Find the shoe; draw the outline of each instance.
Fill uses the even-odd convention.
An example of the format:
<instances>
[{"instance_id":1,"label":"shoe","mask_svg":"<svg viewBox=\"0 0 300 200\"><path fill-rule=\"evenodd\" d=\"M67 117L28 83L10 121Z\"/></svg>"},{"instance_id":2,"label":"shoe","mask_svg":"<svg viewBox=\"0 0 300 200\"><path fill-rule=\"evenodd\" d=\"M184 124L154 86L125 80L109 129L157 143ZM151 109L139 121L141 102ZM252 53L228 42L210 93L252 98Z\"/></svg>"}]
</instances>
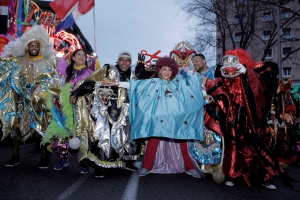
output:
<instances>
[{"instance_id":1,"label":"shoe","mask_svg":"<svg viewBox=\"0 0 300 200\"><path fill-rule=\"evenodd\" d=\"M225 184L226 186L230 186L230 187L234 186L234 182L232 181L226 181Z\"/></svg>"},{"instance_id":2,"label":"shoe","mask_svg":"<svg viewBox=\"0 0 300 200\"><path fill-rule=\"evenodd\" d=\"M188 173L186 174L193 176L195 178L201 178L201 175L194 169L190 170L189 170L184 173Z\"/></svg>"},{"instance_id":3,"label":"shoe","mask_svg":"<svg viewBox=\"0 0 300 200\"><path fill-rule=\"evenodd\" d=\"M19 164L20 164L20 159L18 154L13 153L10 159L5 165L5 167L13 167Z\"/></svg>"},{"instance_id":4,"label":"shoe","mask_svg":"<svg viewBox=\"0 0 300 200\"><path fill-rule=\"evenodd\" d=\"M138 171L139 169L135 166L134 166L132 162L127 162L125 168L126 169L130 171Z\"/></svg>"},{"instance_id":5,"label":"shoe","mask_svg":"<svg viewBox=\"0 0 300 200\"><path fill-rule=\"evenodd\" d=\"M98 166L96 166L95 169L94 173L94 177L100 179L105 177L104 173L102 168Z\"/></svg>"},{"instance_id":6,"label":"shoe","mask_svg":"<svg viewBox=\"0 0 300 200\"><path fill-rule=\"evenodd\" d=\"M142 177L143 176L145 176L150 173L150 170L143 168L140 170L139 169L138 175Z\"/></svg>"},{"instance_id":7,"label":"shoe","mask_svg":"<svg viewBox=\"0 0 300 200\"><path fill-rule=\"evenodd\" d=\"M49 161L47 156L43 155L41 158L41 162L39 168L40 169L48 169L49 165Z\"/></svg>"},{"instance_id":8,"label":"shoe","mask_svg":"<svg viewBox=\"0 0 300 200\"><path fill-rule=\"evenodd\" d=\"M89 167L82 167L80 172L81 174L85 174L89 173Z\"/></svg>"},{"instance_id":9,"label":"shoe","mask_svg":"<svg viewBox=\"0 0 300 200\"><path fill-rule=\"evenodd\" d=\"M63 168L68 166L69 164L68 160L66 160L62 159L59 163L55 165L54 170L62 170Z\"/></svg>"},{"instance_id":10,"label":"shoe","mask_svg":"<svg viewBox=\"0 0 300 200\"><path fill-rule=\"evenodd\" d=\"M267 182L262 183L262 187L263 186L268 189L272 190L276 190L276 186L270 182L269 181L265 181Z\"/></svg>"}]
</instances>

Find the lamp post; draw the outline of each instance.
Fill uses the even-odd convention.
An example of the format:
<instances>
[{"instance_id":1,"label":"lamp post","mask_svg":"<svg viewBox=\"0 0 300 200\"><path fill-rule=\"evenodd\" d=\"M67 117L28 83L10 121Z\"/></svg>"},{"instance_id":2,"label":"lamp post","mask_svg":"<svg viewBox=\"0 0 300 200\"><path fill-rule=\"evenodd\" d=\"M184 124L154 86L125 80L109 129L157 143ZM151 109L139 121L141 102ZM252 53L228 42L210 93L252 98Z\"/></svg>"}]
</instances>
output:
<instances>
[{"instance_id":1,"label":"lamp post","mask_svg":"<svg viewBox=\"0 0 300 200\"><path fill-rule=\"evenodd\" d=\"M282 78L282 73L281 58L281 33L280 26L281 22L280 13L280 0L279 1L279 5L277 7L277 34L278 40L277 38L278 42L278 59L279 75L279 80L283 79Z\"/></svg>"}]
</instances>

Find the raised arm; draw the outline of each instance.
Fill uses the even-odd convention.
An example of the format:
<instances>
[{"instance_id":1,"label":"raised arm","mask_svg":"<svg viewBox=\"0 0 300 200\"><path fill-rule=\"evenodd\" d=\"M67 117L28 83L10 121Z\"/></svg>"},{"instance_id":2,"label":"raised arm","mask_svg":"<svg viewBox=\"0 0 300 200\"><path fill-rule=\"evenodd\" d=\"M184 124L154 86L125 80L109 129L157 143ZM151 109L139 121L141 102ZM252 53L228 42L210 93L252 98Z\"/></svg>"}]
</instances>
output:
<instances>
[{"instance_id":1,"label":"raised arm","mask_svg":"<svg viewBox=\"0 0 300 200\"><path fill-rule=\"evenodd\" d=\"M124 82L112 81L114 82L107 81L103 81L102 80L101 85L106 86L113 86L129 89L130 87L130 82Z\"/></svg>"}]
</instances>

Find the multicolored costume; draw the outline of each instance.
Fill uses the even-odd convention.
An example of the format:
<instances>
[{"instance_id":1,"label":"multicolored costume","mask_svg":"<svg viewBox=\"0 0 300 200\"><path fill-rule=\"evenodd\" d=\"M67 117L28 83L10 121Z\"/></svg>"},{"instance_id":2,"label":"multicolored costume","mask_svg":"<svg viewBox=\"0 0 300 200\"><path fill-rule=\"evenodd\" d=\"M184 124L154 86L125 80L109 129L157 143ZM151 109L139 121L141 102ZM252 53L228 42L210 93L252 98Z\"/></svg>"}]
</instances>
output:
<instances>
[{"instance_id":1,"label":"multicolored costume","mask_svg":"<svg viewBox=\"0 0 300 200\"><path fill-rule=\"evenodd\" d=\"M204 127L204 141L200 142L192 142L189 150L191 154L197 161L200 165L201 170L206 173L211 173L213 170L213 166L219 164L221 161L222 150L220 146L221 142L221 138L219 134L213 131L206 127ZM207 81L208 80L213 80L215 79L214 74L214 69L212 68L208 68L204 73L200 72L201 76L205 77L206 83ZM208 114L205 110L204 115L206 119L209 118ZM205 124L206 123L210 120L215 120L211 118L209 120L205 120ZM203 89L206 90L206 88Z\"/></svg>"},{"instance_id":2,"label":"multicolored costume","mask_svg":"<svg viewBox=\"0 0 300 200\"><path fill-rule=\"evenodd\" d=\"M84 83L75 90L72 94L76 96L80 96L86 93L93 92L94 96L93 101L93 105L91 111L91 115L94 121L94 129L92 133L92 137L95 142L90 145L91 150L88 154L88 158L98 166L105 168L123 168L126 166L126 162L137 160L142 154L142 149L143 147L140 142L132 143L130 139L130 133L131 129L128 115L129 115L128 111L129 105L125 88L108 88L96 82L108 80L113 81L124 81L130 79L131 74L130 69L126 72L119 71L117 67L110 65L104 65L104 67L96 71L87 78Z\"/></svg>"},{"instance_id":3,"label":"multicolored costume","mask_svg":"<svg viewBox=\"0 0 300 200\"><path fill-rule=\"evenodd\" d=\"M22 35L18 40L11 42L5 46L4 52L1 56L13 56L13 58L0 58L1 63L0 88L1 94L0 99L1 107L0 118L3 124L3 135L1 139L4 139L10 132L18 137L21 141L25 141L31 134L34 130L42 135L48 126L48 118L44 102L47 93L52 91L48 89L54 87L58 84L58 78L54 65L54 53L52 47L49 42L49 36L43 26L34 26ZM34 57L30 56L27 51L27 45L33 41L39 42L41 47L39 56Z\"/></svg>"},{"instance_id":4,"label":"multicolored costume","mask_svg":"<svg viewBox=\"0 0 300 200\"><path fill-rule=\"evenodd\" d=\"M268 123L272 136L271 135L270 147L273 152L277 157L280 162L281 166L285 168L290 164L297 159L299 152L297 145L299 145L300 138L299 133L298 121L296 117L297 115L296 109L296 105L292 96L291 91L291 87L292 77L286 83L282 80L280 81L276 92L273 98L271 111ZM297 90L299 90L299 86L292 91L297 94Z\"/></svg>"},{"instance_id":5,"label":"multicolored costume","mask_svg":"<svg viewBox=\"0 0 300 200\"><path fill-rule=\"evenodd\" d=\"M71 104L69 99L72 89L78 84L80 80L84 80L95 70L96 66L95 61L89 66L82 66L77 69L73 68L72 72L72 76L69 82L64 85L57 90L56 94L48 95L47 100L47 108L52 112L53 119L49 126L44 135L42 143L49 143L53 138L55 142L51 146L52 148L56 148L59 150L61 159L66 159L70 158L69 145L68 141L71 135L72 137L72 132L76 127L76 116L73 114L77 112L76 111ZM60 77L60 81L63 85L65 81L65 77L67 77L66 71L68 64L63 57L57 61L57 70ZM84 156L79 156L81 160L85 158ZM86 144L83 141L82 144ZM88 148L83 148L86 150Z\"/></svg>"}]
</instances>

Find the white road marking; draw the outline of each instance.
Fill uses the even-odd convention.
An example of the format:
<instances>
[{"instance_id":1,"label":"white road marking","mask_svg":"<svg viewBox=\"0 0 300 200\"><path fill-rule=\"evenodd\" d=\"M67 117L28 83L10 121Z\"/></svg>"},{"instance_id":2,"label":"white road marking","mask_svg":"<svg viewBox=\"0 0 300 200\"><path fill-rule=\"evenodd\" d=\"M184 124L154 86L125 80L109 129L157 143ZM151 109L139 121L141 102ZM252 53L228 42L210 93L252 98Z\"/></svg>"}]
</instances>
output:
<instances>
[{"instance_id":1,"label":"white road marking","mask_svg":"<svg viewBox=\"0 0 300 200\"><path fill-rule=\"evenodd\" d=\"M35 143L30 143L28 144L20 145L19 148L25 148L23 147L33 146L34 144Z\"/></svg>"},{"instance_id":2,"label":"white road marking","mask_svg":"<svg viewBox=\"0 0 300 200\"><path fill-rule=\"evenodd\" d=\"M83 176L80 178L68 188L56 199L61 200L69 199L72 194L84 183L89 176L88 174L87 176Z\"/></svg>"},{"instance_id":3,"label":"white road marking","mask_svg":"<svg viewBox=\"0 0 300 200\"><path fill-rule=\"evenodd\" d=\"M138 172L132 172L128 182L125 190L122 197L122 200L136 200L137 196L139 181L139 179ZM142 162L137 162L136 161L135 166L140 169L142 165Z\"/></svg>"}]
</instances>

